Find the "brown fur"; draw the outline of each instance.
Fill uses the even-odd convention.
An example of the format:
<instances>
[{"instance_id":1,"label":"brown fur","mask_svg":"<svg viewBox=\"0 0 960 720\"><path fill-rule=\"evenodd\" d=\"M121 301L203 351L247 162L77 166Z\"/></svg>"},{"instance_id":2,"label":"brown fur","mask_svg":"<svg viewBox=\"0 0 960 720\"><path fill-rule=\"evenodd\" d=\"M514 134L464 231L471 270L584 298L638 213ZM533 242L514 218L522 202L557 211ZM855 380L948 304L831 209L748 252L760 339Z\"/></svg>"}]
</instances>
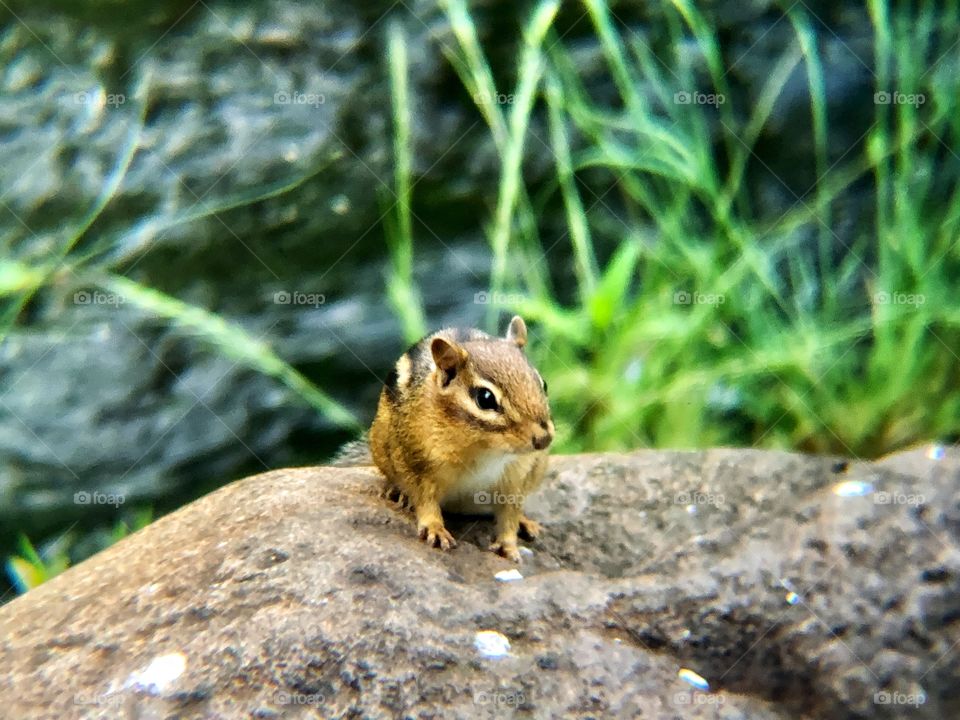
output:
<instances>
[{"instance_id":1,"label":"brown fur","mask_svg":"<svg viewBox=\"0 0 960 720\"><path fill-rule=\"evenodd\" d=\"M513 318L506 338L495 338L476 330L445 329L426 337L405 353L381 394L377 414L368 436L374 462L387 478L386 491L400 493L415 509L419 534L428 544L447 549L456 543L445 527L440 509L460 493L485 490L485 484L469 484L481 467L496 475L488 487L492 498L507 498L492 505L497 525L496 541L490 548L515 561L519 559L517 543L518 530L533 538L540 530L539 524L523 516L523 498L539 486L547 464L547 448L555 433L541 378L523 354L527 330L521 318ZM501 411L480 409L472 392L477 387L487 387L496 397Z\"/></svg>"}]
</instances>

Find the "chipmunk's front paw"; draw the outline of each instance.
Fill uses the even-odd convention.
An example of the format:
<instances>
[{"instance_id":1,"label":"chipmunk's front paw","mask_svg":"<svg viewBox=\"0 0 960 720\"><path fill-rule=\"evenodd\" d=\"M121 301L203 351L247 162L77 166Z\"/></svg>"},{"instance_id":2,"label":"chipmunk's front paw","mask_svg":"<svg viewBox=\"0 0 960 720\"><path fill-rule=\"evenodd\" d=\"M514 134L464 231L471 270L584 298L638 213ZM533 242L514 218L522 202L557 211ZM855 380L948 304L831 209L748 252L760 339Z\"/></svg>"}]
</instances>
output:
<instances>
[{"instance_id":1,"label":"chipmunk's front paw","mask_svg":"<svg viewBox=\"0 0 960 720\"><path fill-rule=\"evenodd\" d=\"M430 547L438 547L443 550L447 550L457 545L453 537L445 527L441 521L438 521L419 526L418 531L420 539L425 541Z\"/></svg>"},{"instance_id":2,"label":"chipmunk's front paw","mask_svg":"<svg viewBox=\"0 0 960 720\"><path fill-rule=\"evenodd\" d=\"M499 539L489 546L490 550L505 558L519 564L521 558L517 544L515 540L501 540Z\"/></svg>"},{"instance_id":3,"label":"chipmunk's front paw","mask_svg":"<svg viewBox=\"0 0 960 720\"><path fill-rule=\"evenodd\" d=\"M519 521L519 535L529 540L534 540L539 536L543 529L543 525L523 515Z\"/></svg>"}]
</instances>

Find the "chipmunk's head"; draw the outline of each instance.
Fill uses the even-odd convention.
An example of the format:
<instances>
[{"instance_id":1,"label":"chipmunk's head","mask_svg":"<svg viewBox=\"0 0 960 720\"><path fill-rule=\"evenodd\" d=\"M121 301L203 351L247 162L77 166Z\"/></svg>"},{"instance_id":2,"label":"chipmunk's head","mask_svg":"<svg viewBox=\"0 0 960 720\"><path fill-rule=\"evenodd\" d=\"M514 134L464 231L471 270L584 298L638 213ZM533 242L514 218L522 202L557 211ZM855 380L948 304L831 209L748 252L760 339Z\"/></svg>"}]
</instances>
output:
<instances>
[{"instance_id":1,"label":"chipmunk's head","mask_svg":"<svg viewBox=\"0 0 960 720\"><path fill-rule=\"evenodd\" d=\"M434 383L434 392L441 411L462 434L463 440L479 448L502 450L511 453L525 453L545 450L553 440L554 432L547 395L547 384L529 361L523 351L527 338L527 330L523 319L515 315L504 338L494 338L478 331L462 333L457 331L441 332L430 340L429 347L434 367L429 381Z\"/></svg>"}]
</instances>

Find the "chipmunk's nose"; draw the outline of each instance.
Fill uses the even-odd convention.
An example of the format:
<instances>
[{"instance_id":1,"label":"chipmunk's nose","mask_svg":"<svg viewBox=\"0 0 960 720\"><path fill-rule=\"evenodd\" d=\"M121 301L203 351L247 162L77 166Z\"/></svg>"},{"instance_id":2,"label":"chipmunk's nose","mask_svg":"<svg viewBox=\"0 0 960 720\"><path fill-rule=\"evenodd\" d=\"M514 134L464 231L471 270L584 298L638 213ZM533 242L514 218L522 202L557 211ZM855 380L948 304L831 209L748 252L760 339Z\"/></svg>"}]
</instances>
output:
<instances>
[{"instance_id":1,"label":"chipmunk's nose","mask_svg":"<svg viewBox=\"0 0 960 720\"><path fill-rule=\"evenodd\" d=\"M552 435L548 434L542 435L534 435L532 439L532 443L535 450L542 450L548 447L552 441Z\"/></svg>"},{"instance_id":2,"label":"chipmunk's nose","mask_svg":"<svg viewBox=\"0 0 960 720\"><path fill-rule=\"evenodd\" d=\"M549 447L553 439L554 431L553 425L548 416L546 419L541 419L538 424L540 429L535 429L532 438L532 445L535 450L542 450Z\"/></svg>"}]
</instances>

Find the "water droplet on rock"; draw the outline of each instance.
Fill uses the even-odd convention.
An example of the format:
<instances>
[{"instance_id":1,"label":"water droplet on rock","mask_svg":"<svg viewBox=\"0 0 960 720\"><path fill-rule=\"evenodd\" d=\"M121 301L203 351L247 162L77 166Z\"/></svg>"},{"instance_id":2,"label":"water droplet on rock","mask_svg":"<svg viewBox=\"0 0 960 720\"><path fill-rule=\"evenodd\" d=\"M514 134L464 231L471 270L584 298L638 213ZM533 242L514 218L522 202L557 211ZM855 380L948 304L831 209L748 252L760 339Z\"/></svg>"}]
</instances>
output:
<instances>
[{"instance_id":1,"label":"water droplet on rock","mask_svg":"<svg viewBox=\"0 0 960 720\"><path fill-rule=\"evenodd\" d=\"M855 480L850 480L834 484L833 493L841 497L857 497L867 495L873 492L874 486L870 482Z\"/></svg>"},{"instance_id":2,"label":"water droplet on rock","mask_svg":"<svg viewBox=\"0 0 960 720\"><path fill-rule=\"evenodd\" d=\"M482 656L490 658L500 658L508 655L510 650L510 643L508 638L500 632L487 630L476 632L474 643L477 650Z\"/></svg>"},{"instance_id":3,"label":"water droplet on rock","mask_svg":"<svg viewBox=\"0 0 960 720\"><path fill-rule=\"evenodd\" d=\"M780 578L780 583L782 587L788 591L785 597L786 602L791 605L797 604L801 598L796 592L794 587L788 578Z\"/></svg>"},{"instance_id":4,"label":"water droplet on rock","mask_svg":"<svg viewBox=\"0 0 960 720\"><path fill-rule=\"evenodd\" d=\"M685 668L681 668L678 672L678 677L697 689L704 691L709 691L709 682L701 676L692 670Z\"/></svg>"},{"instance_id":5,"label":"water droplet on rock","mask_svg":"<svg viewBox=\"0 0 960 720\"><path fill-rule=\"evenodd\" d=\"M155 695L165 691L186 669L186 658L184 654L179 652L175 652L156 657L141 671L135 672L130 675L124 687L133 687Z\"/></svg>"}]
</instances>

